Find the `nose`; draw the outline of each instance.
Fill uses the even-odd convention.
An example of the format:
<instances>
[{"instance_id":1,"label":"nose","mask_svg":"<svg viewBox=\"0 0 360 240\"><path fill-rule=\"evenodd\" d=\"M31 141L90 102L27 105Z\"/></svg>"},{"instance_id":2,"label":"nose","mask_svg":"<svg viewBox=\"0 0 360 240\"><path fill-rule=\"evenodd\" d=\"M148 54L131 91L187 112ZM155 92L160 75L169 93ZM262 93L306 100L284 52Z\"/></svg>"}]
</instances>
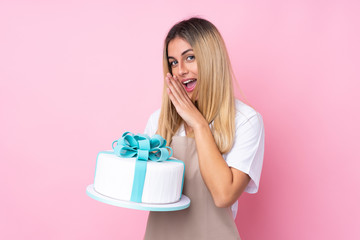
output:
<instances>
[{"instance_id":1,"label":"nose","mask_svg":"<svg viewBox=\"0 0 360 240\"><path fill-rule=\"evenodd\" d=\"M178 71L180 72L178 72L180 76L183 76L188 73L188 70L185 63L179 63L179 67Z\"/></svg>"}]
</instances>

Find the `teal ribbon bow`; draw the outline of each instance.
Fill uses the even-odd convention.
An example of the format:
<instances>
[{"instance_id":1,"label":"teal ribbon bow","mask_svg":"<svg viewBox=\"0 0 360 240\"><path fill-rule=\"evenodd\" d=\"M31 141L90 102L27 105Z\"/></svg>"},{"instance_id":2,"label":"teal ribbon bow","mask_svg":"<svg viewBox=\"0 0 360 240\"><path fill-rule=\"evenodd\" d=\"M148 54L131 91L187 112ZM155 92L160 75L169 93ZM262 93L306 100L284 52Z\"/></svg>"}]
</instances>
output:
<instances>
[{"instance_id":1,"label":"teal ribbon bow","mask_svg":"<svg viewBox=\"0 0 360 240\"><path fill-rule=\"evenodd\" d=\"M173 152L172 148L166 146L166 140L159 135L155 135L151 138L145 134L134 134L130 132L125 132L120 139L113 141L112 146L115 155L125 158L136 158L134 179L133 184L131 197L130 201L137 202L141 202L145 178L146 174L147 162L149 160L158 162L168 160L172 156ZM115 142L117 144L114 146Z\"/></svg>"}]
</instances>

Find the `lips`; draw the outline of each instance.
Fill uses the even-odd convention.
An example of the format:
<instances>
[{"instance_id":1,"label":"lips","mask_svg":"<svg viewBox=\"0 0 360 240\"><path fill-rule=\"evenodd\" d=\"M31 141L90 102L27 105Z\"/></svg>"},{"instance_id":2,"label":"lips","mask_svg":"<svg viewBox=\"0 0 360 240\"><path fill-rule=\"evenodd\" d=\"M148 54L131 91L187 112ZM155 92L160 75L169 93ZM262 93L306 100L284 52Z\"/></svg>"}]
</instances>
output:
<instances>
[{"instance_id":1,"label":"lips","mask_svg":"<svg viewBox=\"0 0 360 240\"><path fill-rule=\"evenodd\" d=\"M197 79L195 78L190 78L188 79L184 79L181 81L184 86L186 91L188 92L192 92L195 88L197 81Z\"/></svg>"}]
</instances>

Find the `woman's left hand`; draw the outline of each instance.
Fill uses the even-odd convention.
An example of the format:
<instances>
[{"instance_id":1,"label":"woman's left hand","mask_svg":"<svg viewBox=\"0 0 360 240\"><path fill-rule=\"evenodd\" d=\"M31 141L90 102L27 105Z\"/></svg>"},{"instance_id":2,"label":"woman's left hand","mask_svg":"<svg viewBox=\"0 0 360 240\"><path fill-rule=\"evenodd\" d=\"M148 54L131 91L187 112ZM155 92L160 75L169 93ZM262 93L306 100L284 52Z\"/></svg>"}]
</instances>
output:
<instances>
[{"instance_id":1,"label":"woman's left hand","mask_svg":"<svg viewBox=\"0 0 360 240\"><path fill-rule=\"evenodd\" d=\"M181 82L177 78L175 75L174 77L169 73L167 73L166 80L168 87L167 92L169 97L176 109L178 113L186 123L190 127L194 129L202 124L206 123L207 126L206 121L200 112L193 103L189 97Z\"/></svg>"}]
</instances>

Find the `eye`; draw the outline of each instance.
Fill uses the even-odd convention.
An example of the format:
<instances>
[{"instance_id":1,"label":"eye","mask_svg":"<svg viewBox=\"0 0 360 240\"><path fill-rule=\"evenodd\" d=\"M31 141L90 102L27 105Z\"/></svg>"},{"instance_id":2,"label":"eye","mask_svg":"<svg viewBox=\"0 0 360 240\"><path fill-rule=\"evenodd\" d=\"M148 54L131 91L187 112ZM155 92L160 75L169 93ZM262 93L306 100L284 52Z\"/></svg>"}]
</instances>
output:
<instances>
[{"instance_id":1,"label":"eye","mask_svg":"<svg viewBox=\"0 0 360 240\"><path fill-rule=\"evenodd\" d=\"M189 55L187 58L187 60L191 61L195 59L195 56L193 55Z\"/></svg>"},{"instance_id":2,"label":"eye","mask_svg":"<svg viewBox=\"0 0 360 240\"><path fill-rule=\"evenodd\" d=\"M169 61L170 66L174 67L177 63L177 61L175 60L170 62Z\"/></svg>"}]
</instances>

